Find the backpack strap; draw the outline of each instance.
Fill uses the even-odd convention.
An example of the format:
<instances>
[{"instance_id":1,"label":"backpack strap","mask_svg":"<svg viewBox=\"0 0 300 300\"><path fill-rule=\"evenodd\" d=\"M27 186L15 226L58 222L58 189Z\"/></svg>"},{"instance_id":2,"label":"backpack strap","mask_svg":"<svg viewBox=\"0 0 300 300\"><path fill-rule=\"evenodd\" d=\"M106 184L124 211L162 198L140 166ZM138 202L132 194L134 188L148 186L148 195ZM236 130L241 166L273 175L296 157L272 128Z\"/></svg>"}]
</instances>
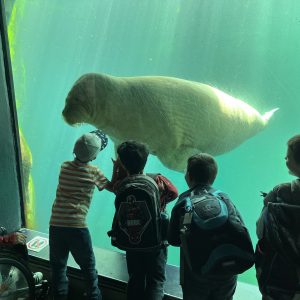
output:
<instances>
[{"instance_id":1,"label":"backpack strap","mask_svg":"<svg viewBox=\"0 0 300 300\"><path fill-rule=\"evenodd\" d=\"M155 188L159 189L157 184L155 180L155 178L153 178L147 174L140 174L136 176L141 176L141 178L143 178L147 180L152 183L155 187Z\"/></svg>"},{"instance_id":2,"label":"backpack strap","mask_svg":"<svg viewBox=\"0 0 300 300\"><path fill-rule=\"evenodd\" d=\"M213 195L221 197L219 194L223 191L219 190L214 190L216 191L212 192Z\"/></svg>"},{"instance_id":3,"label":"backpack strap","mask_svg":"<svg viewBox=\"0 0 300 300\"><path fill-rule=\"evenodd\" d=\"M156 178L159 174L160 176L160 173L146 173L146 175L150 177L154 180L156 180Z\"/></svg>"},{"instance_id":4,"label":"backpack strap","mask_svg":"<svg viewBox=\"0 0 300 300\"><path fill-rule=\"evenodd\" d=\"M223 192L222 191L218 189L219 190L216 190L212 188L208 188L208 189L204 187L202 187L204 188L198 191L200 192L196 193L197 196L198 194L201 195L204 191L204 193L208 193L218 197L220 198L224 198L219 194ZM190 194L190 197L195 195L195 191L197 189L193 189Z\"/></svg>"},{"instance_id":5,"label":"backpack strap","mask_svg":"<svg viewBox=\"0 0 300 300\"><path fill-rule=\"evenodd\" d=\"M157 185L154 179L146 174L134 174L136 175L132 175L128 176L122 180L118 186L116 193L117 195L126 185L126 184L135 182L138 184L139 181L146 181L148 182L154 187L158 190L159 190Z\"/></svg>"}]
</instances>

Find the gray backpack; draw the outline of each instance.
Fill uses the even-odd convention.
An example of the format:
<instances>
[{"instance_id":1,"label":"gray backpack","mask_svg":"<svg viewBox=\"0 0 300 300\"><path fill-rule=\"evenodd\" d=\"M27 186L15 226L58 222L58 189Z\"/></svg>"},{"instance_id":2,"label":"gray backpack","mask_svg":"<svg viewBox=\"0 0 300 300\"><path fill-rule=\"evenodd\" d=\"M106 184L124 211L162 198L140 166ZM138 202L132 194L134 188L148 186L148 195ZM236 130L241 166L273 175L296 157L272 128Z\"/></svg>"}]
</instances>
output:
<instances>
[{"instance_id":1,"label":"gray backpack","mask_svg":"<svg viewBox=\"0 0 300 300\"><path fill-rule=\"evenodd\" d=\"M128 176L122 181L118 187L115 200L115 206L116 212L113 220L112 229L109 233L112 245L117 247L122 250L129 251L150 251L162 247L161 227L160 196L158 187L155 181L147 175L140 174L138 175Z\"/></svg>"}]
</instances>

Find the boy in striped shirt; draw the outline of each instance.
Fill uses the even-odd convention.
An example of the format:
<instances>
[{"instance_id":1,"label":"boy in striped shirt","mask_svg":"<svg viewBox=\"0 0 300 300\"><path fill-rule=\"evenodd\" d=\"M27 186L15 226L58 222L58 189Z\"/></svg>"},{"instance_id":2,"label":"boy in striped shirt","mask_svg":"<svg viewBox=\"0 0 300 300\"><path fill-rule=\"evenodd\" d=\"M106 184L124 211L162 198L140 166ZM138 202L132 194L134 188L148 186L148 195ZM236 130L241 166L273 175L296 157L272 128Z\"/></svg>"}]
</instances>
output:
<instances>
[{"instance_id":1,"label":"boy in striped shirt","mask_svg":"<svg viewBox=\"0 0 300 300\"><path fill-rule=\"evenodd\" d=\"M105 188L109 189L110 182L97 167L89 164L107 144L107 136L99 130L82 135L76 142L73 151L76 158L72 161L62 162L55 200L52 207L52 212L50 220L49 238L50 254L50 265L52 273L52 279L53 295L54 299L67 299L68 289L68 280L66 275L68 255L70 251L80 267L87 284L87 289L88 299L98 300L102 299L100 291L98 287L98 276L95 266L95 258L92 246L91 237L86 222L86 217L88 212L95 187L100 191Z\"/></svg>"}]
</instances>

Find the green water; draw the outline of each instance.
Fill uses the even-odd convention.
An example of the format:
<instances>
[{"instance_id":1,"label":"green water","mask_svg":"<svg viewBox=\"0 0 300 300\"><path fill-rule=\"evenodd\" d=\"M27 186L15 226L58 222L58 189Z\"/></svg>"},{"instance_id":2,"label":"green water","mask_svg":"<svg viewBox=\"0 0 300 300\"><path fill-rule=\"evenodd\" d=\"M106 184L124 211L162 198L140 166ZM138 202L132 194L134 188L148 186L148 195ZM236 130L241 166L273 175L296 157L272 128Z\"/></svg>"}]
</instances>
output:
<instances>
[{"instance_id":1,"label":"green water","mask_svg":"<svg viewBox=\"0 0 300 300\"><path fill-rule=\"evenodd\" d=\"M228 193L242 214L255 243L255 223L262 206L260 191L269 191L275 184L292 179L286 170L284 159L287 139L300 131L299 127L300 29L300 2L296 0L184 0L16 0L14 13L10 20L14 23L11 41L14 53L13 64L14 79L18 109L19 125L32 152L32 172L36 205L37 230L47 232L52 203L54 199L61 161L72 159L73 143L79 135L93 128L87 125L75 128L69 126L63 121L61 114L68 91L76 79L84 73L97 72L120 76L160 75L177 77L209 84L245 101L262 113L279 107L266 129L230 152L216 157L220 170L214 186ZM95 193L88 217L88 223L95 245L113 250L106 233L110 228L114 210L112 194L104 191ZM150 157L146 172L160 172L172 180L182 193L186 188L183 174L167 169L154 157ZM110 179L112 169L111 157L115 155L112 141L95 162ZM178 249L169 247L169 264L179 265ZM240 276L241 281L256 284L254 269ZM173 203L167 208L171 211Z\"/></svg>"}]
</instances>

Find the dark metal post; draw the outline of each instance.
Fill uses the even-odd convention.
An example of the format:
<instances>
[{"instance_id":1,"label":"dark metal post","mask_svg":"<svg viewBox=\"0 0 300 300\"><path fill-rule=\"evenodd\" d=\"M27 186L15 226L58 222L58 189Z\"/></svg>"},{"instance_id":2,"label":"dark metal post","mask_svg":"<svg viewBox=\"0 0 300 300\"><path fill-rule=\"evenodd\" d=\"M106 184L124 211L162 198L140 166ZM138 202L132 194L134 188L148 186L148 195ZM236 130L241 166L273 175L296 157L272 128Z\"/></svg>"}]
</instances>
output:
<instances>
[{"instance_id":1,"label":"dark metal post","mask_svg":"<svg viewBox=\"0 0 300 300\"><path fill-rule=\"evenodd\" d=\"M22 182L22 163L21 158L19 133L14 91L12 72L9 49L8 43L7 28L5 16L5 9L3 0L0 0L0 32L1 36L0 43L0 225L7 228L8 232L14 231L25 225L24 208L24 198Z\"/></svg>"}]
</instances>

